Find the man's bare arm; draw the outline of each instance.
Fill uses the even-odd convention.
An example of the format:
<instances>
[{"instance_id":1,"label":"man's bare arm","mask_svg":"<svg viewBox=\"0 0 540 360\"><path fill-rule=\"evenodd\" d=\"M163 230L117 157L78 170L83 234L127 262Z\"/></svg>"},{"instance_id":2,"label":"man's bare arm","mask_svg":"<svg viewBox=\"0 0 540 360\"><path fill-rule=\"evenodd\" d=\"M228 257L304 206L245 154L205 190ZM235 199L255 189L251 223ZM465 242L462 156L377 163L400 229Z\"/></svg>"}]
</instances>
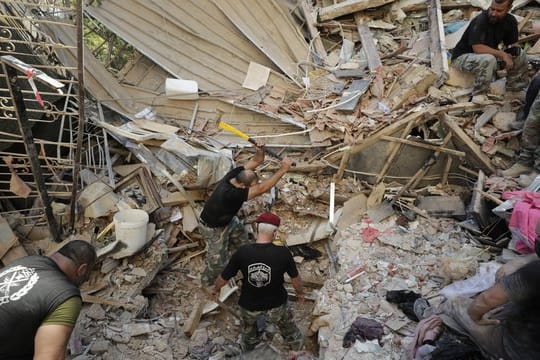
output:
<instances>
[{"instance_id":1,"label":"man's bare arm","mask_svg":"<svg viewBox=\"0 0 540 360\"><path fill-rule=\"evenodd\" d=\"M257 144L256 148L256 152L254 156L250 159L246 165L244 165L244 169L249 170L254 170L260 165L263 163L265 156L264 149L264 145L258 144Z\"/></svg>"},{"instance_id":2,"label":"man's bare arm","mask_svg":"<svg viewBox=\"0 0 540 360\"><path fill-rule=\"evenodd\" d=\"M72 326L57 324L47 324L39 327L34 340L34 360L61 360L65 359L66 347L73 329Z\"/></svg>"},{"instance_id":3,"label":"man's bare arm","mask_svg":"<svg viewBox=\"0 0 540 360\"><path fill-rule=\"evenodd\" d=\"M300 276L296 276L298 277L291 278L291 282L295 291L297 297L300 303L304 301L304 297L303 288Z\"/></svg>"},{"instance_id":4,"label":"man's bare arm","mask_svg":"<svg viewBox=\"0 0 540 360\"><path fill-rule=\"evenodd\" d=\"M509 301L509 297L504 289L501 284L497 283L495 285L478 295L471 304L468 309L468 313L472 320L479 323L484 315L491 310L505 304Z\"/></svg>"},{"instance_id":5,"label":"man's bare arm","mask_svg":"<svg viewBox=\"0 0 540 360\"><path fill-rule=\"evenodd\" d=\"M279 180L290 168L292 164L292 160L286 156L281 163L281 167L269 178L265 180L260 183L254 185L249 188L248 199L252 199L260 195L269 191Z\"/></svg>"}]
</instances>

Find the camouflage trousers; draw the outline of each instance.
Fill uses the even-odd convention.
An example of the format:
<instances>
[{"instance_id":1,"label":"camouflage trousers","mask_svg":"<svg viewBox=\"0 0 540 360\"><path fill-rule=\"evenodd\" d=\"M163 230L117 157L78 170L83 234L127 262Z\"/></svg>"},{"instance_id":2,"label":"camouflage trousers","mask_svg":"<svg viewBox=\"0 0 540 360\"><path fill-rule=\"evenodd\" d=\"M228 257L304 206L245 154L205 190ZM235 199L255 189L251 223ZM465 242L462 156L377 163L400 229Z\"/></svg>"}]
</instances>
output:
<instances>
[{"instance_id":1,"label":"camouflage trousers","mask_svg":"<svg viewBox=\"0 0 540 360\"><path fill-rule=\"evenodd\" d=\"M531 106L523 126L522 139L522 147L520 151L518 162L525 165L534 167L535 170L540 172L540 91L536 96Z\"/></svg>"},{"instance_id":2,"label":"camouflage trousers","mask_svg":"<svg viewBox=\"0 0 540 360\"><path fill-rule=\"evenodd\" d=\"M287 301L286 303L278 307L263 311L249 311L241 307L241 313L243 326L242 343L243 349L247 351L252 350L260 341L257 330L257 320L261 317L265 317L265 319L278 327L281 335L293 351L302 349L304 339L303 335L295 323L292 311L290 304Z\"/></svg>"},{"instance_id":3,"label":"camouflage trousers","mask_svg":"<svg viewBox=\"0 0 540 360\"><path fill-rule=\"evenodd\" d=\"M202 284L209 286L213 284L224 268L231 254L242 245L247 244L249 240L248 235L243 224L238 217L235 216L226 227L211 228L201 224L199 229L203 239L207 244L206 267L202 275Z\"/></svg>"},{"instance_id":4,"label":"camouflage trousers","mask_svg":"<svg viewBox=\"0 0 540 360\"><path fill-rule=\"evenodd\" d=\"M461 55L455 59L452 59L452 65L459 70L475 74L475 78L474 89L478 91L485 91L489 89L489 85L493 81L498 68L497 59L494 55L488 54L481 54L467 53ZM520 91L525 89L528 84L527 67L528 65L525 51L520 51L520 54L514 58L514 65L512 69L508 71L506 87L508 91Z\"/></svg>"}]
</instances>

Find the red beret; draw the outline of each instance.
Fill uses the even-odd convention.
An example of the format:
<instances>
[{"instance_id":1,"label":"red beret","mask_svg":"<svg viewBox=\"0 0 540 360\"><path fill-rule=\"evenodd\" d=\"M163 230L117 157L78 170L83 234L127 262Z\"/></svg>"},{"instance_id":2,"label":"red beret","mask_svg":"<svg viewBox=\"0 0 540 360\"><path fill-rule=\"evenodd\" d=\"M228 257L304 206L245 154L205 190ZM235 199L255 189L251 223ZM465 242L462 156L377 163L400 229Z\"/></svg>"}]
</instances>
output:
<instances>
[{"instance_id":1,"label":"red beret","mask_svg":"<svg viewBox=\"0 0 540 360\"><path fill-rule=\"evenodd\" d=\"M266 212L258 216L256 220L257 223L264 223L271 224L277 227L281 226L280 225L280 218L276 215L270 212Z\"/></svg>"}]
</instances>

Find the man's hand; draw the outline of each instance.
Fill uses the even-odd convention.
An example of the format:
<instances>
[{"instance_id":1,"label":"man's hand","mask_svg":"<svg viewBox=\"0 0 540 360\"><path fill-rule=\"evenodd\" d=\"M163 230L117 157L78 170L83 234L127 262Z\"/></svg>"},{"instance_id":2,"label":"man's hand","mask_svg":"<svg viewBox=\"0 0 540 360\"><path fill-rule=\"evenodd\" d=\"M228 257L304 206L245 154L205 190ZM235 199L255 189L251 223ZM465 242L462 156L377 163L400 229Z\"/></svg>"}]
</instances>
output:
<instances>
[{"instance_id":1,"label":"man's hand","mask_svg":"<svg viewBox=\"0 0 540 360\"><path fill-rule=\"evenodd\" d=\"M264 151L264 149L265 143L261 141L255 140L254 141L254 146L259 150Z\"/></svg>"},{"instance_id":2,"label":"man's hand","mask_svg":"<svg viewBox=\"0 0 540 360\"><path fill-rule=\"evenodd\" d=\"M281 162L281 169L283 169L287 171L289 170L293 163L293 161L292 159L288 157L284 157Z\"/></svg>"},{"instance_id":3,"label":"man's hand","mask_svg":"<svg viewBox=\"0 0 540 360\"><path fill-rule=\"evenodd\" d=\"M213 286L211 290L212 300L215 302L219 301L220 289L215 286Z\"/></svg>"},{"instance_id":4,"label":"man's hand","mask_svg":"<svg viewBox=\"0 0 540 360\"><path fill-rule=\"evenodd\" d=\"M501 57L502 59L505 63L505 68L507 71L512 69L514 65L513 56L505 52L502 52L502 56Z\"/></svg>"}]
</instances>

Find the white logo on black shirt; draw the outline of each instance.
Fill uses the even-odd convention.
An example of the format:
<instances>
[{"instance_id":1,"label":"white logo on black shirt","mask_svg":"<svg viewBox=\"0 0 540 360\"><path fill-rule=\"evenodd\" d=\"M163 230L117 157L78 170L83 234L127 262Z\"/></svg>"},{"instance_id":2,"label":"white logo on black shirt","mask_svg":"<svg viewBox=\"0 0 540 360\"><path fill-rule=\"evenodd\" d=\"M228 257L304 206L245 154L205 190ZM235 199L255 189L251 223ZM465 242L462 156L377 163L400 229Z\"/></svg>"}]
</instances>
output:
<instances>
[{"instance_id":1,"label":"white logo on black shirt","mask_svg":"<svg viewBox=\"0 0 540 360\"><path fill-rule=\"evenodd\" d=\"M0 306L11 301L17 301L28 293L38 281L39 276L35 271L35 269L19 265L18 265L1 272L0 273Z\"/></svg>"},{"instance_id":2,"label":"white logo on black shirt","mask_svg":"<svg viewBox=\"0 0 540 360\"><path fill-rule=\"evenodd\" d=\"M263 263L255 263L248 266L248 275L247 273L248 282L253 286L258 288L263 287L269 284L271 280L271 268L267 265Z\"/></svg>"}]
</instances>

